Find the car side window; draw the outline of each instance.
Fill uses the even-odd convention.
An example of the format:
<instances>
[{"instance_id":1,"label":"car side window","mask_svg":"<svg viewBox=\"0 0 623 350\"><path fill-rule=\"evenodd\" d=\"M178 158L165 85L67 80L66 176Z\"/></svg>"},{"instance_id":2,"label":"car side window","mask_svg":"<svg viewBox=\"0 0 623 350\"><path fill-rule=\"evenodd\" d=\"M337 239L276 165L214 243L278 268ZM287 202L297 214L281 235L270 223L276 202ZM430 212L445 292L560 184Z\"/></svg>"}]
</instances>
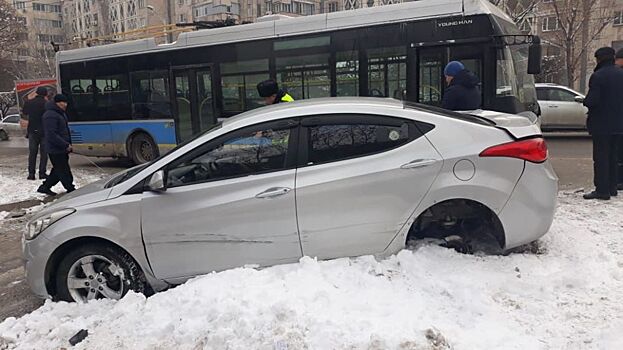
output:
<instances>
[{"instance_id":1,"label":"car side window","mask_svg":"<svg viewBox=\"0 0 623 350\"><path fill-rule=\"evenodd\" d=\"M358 123L355 118L352 122L338 122L326 124L311 125L307 127L308 153L307 158L308 164L315 164L331 162L383 152L400 146L408 142L412 139L410 132L417 128L408 121L395 118L387 118L377 117L375 122Z\"/></svg>"},{"instance_id":2,"label":"car side window","mask_svg":"<svg viewBox=\"0 0 623 350\"><path fill-rule=\"evenodd\" d=\"M551 91L552 95L552 100L556 101L567 102L574 102L575 100L575 94L572 93L568 91L560 89L554 89Z\"/></svg>"},{"instance_id":3,"label":"car side window","mask_svg":"<svg viewBox=\"0 0 623 350\"><path fill-rule=\"evenodd\" d=\"M262 125L233 132L191 152L170 164L167 168L167 186L171 187L244 176L286 169L286 165L291 129L287 128L274 129L266 125Z\"/></svg>"},{"instance_id":4,"label":"car side window","mask_svg":"<svg viewBox=\"0 0 623 350\"><path fill-rule=\"evenodd\" d=\"M537 99L540 101L546 101L550 100L550 98L549 89L540 88L537 88Z\"/></svg>"}]
</instances>

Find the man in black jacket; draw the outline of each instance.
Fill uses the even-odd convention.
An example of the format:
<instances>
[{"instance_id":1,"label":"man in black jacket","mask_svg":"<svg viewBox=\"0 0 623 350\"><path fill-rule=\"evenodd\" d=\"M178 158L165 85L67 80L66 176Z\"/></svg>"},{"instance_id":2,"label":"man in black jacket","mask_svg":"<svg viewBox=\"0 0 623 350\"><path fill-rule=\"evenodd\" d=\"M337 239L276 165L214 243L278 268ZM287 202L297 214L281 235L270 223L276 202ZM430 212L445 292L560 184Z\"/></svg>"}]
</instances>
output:
<instances>
[{"instance_id":1,"label":"man in black jacket","mask_svg":"<svg viewBox=\"0 0 623 350\"><path fill-rule=\"evenodd\" d=\"M27 180L35 180L35 170L37 157L37 153L40 152L39 173L39 179L46 179L47 155L44 146L44 133L42 129L42 116L45 111L45 106L47 99L48 90L45 87L41 86L36 89L36 95L33 99L26 101L23 108L23 113L28 117L28 124L27 133L29 141L28 175Z\"/></svg>"},{"instance_id":2,"label":"man in black jacket","mask_svg":"<svg viewBox=\"0 0 623 350\"><path fill-rule=\"evenodd\" d=\"M617 195L617 144L616 140L623 132L623 99L621 95L623 88L623 69L615 65L615 50L609 47L604 47L597 50L595 54L597 65L589 81L589 90L584 102L588 110L587 128L593 140L594 182L596 189L592 192L584 195L584 199L598 199L607 200Z\"/></svg>"},{"instance_id":3,"label":"man in black jacket","mask_svg":"<svg viewBox=\"0 0 623 350\"><path fill-rule=\"evenodd\" d=\"M442 108L459 111L475 110L481 107L481 94L478 87L479 79L473 73L466 69L462 63L457 61L451 61L445 66L444 73L448 86L445 91L442 100Z\"/></svg>"},{"instance_id":4,"label":"man in black jacket","mask_svg":"<svg viewBox=\"0 0 623 350\"><path fill-rule=\"evenodd\" d=\"M43 123L45 135L45 146L52 165L52 170L47 178L37 191L49 195L57 195L50 189L60 181L68 193L74 191L73 178L69 164L69 154L73 151L71 143L70 133L67 116L65 112L68 101L67 97L61 94L56 94L54 99L46 104L46 111L43 116Z\"/></svg>"},{"instance_id":5,"label":"man in black jacket","mask_svg":"<svg viewBox=\"0 0 623 350\"><path fill-rule=\"evenodd\" d=\"M618 165L617 169L618 173L618 181L617 190L623 190L623 135L619 135L617 143L618 143ZM615 64L623 69L623 49L619 49L616 53L615 60Z\"/></svg>"}]
</instances>

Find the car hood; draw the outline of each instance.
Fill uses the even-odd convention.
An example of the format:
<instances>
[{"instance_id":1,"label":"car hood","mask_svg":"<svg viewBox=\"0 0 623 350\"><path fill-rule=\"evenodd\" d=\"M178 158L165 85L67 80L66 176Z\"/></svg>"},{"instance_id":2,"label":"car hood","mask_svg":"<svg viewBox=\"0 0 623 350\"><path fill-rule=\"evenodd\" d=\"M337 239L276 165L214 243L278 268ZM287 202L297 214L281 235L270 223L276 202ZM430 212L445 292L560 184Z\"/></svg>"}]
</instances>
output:
<instances>
[{"instance_id":1,"label":"car hood","mask_svg":"<svg viewBox=\"0 0 623 350\"><path fill-rule=\"evenodd\" d=\"M49 212L64 208L76 208L81 206L98 202L105 200L108 198L112 188L105 188L104 186L109 179L103 179L89 184L63 196L46 206L42 211L37 214L37 216L43 215Z\"/></svg>"}]
</instances>

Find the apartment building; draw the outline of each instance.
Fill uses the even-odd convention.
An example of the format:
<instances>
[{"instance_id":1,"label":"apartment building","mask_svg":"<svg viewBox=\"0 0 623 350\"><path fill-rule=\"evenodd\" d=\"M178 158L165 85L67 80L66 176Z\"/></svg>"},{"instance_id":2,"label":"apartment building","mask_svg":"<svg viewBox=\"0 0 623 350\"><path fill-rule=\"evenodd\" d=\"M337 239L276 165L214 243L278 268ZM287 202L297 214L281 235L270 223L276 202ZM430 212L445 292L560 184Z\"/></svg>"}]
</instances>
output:
<instances>
[{"instance_id":1,"label":"apartment building","mask_svg":"<svg viewBox=\"0 0 623 350\"><path fill-rule=\"evenodd\" d=\"M9 1L15 9L19 20L24 26L24 30L19 34L20 44L16 54L16 61L25 62L29 60L44 59L50 58L54 56L54 51L50 42L55 42L57 43L65 41L65 33L61 13L61 3L57 0L21 1Z\"/></svg>"}]
</instances>

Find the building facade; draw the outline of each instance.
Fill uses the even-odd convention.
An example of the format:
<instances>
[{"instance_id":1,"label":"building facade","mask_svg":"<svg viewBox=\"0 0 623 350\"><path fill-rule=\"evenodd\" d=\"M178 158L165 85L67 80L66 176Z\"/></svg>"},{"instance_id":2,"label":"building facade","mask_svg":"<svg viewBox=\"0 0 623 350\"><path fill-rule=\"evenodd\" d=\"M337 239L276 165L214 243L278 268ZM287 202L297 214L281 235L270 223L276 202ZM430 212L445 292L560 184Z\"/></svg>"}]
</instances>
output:
<instances>
[{"instance_id":1,"label":"building facade","mask_svg":"<svg viewBox=\"0 0 623 350\"><path fill-rule=\"evenodd\" d=\"M21 62L40 61L54 57L54 49L50 42L61 43L65 41L65 31L63 26L61 6L58 0L21 1L10 1L16 11L19 21L24 24L24 29L19 35L20 45L16 53L16 59Z\"/></svg>"}]
</instances>

